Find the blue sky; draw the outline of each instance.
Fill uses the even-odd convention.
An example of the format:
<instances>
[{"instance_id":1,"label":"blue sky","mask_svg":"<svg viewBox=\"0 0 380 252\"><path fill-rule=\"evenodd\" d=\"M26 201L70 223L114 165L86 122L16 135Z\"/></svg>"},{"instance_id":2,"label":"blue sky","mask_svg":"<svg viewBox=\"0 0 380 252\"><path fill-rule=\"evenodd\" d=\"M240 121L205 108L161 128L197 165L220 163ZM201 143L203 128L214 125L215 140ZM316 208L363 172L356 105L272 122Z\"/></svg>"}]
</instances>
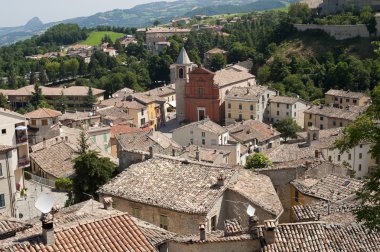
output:
<instances>
[{"instance_id":1,"label":"blue sky","mask_svg":"<svg viewBox=\"0 0 380 252\"><path fill-rule=\"evenodd\" d=\"M88 16L98 12L102 12L118 8L121 9L127 9L139 4L159 1L161 0L1 0L0 15L0 27L4 27L24 25L27 21L36 16L40 18L45 23L53 21L59 21L64 19L82 16Z\"/></svg>"}]
</instances>

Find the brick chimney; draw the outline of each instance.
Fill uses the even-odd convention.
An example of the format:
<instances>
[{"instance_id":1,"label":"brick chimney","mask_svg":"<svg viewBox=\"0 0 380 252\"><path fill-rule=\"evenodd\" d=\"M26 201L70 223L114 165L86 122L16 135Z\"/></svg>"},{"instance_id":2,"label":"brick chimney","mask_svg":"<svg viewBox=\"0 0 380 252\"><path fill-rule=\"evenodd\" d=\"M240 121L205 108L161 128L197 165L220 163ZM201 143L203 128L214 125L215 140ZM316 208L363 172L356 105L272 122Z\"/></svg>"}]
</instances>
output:
<instances>
[{"instance_id":1,"label":"brick chimney","mask_svg":"<svg viewBox=\"0 0 380 252\"><path fill-rule=\"evenodd\" d=\"M149 149L149 157L151 158L155 157L154 156L153 146L150 146Z\"/></svg>"},{"instance_id":2,"label":"brick chimney","mask_svg":"<svg viewBox=\"0 0 380 252\"><path fill-rule=\"evenodd\" d=\"M50 213L46 213L48 214L42 214L41 219L40 219L42 223L42 239L45 245L52 245L55 243L54 226L53 219L53 215Z\"/></svg>"},{"instance_id":3,"label":"brick chimney","mask_svg":"<svg viewBox=\"0 0 380 252\"><path fill-rule=\"evenodd\" d=\"M46 139L44 137L43 140L43 147L45 150L47 146L46 142Z\"/></svg>"},{"instance_id":4,"label":"brick chimney","mask_svg":"<svg viewBox=\"0 0 380 252\"><path fill-rule=\"evenodd\" d=\"M106 197L104 198L103 199L104 208L105 210L112 209L112 205L113 201L112 197Z\"/></svg>"},{"instance_id":5,"label":"brick chimney","mask_svg":"<svg viewBox=\"0 0 380 252\"><path fill-rule=\"evenodd\" d=\"M205 224L201 224L199 225L200 235L200 240L202 241L206 240L206 233Z\"/></svg>"},{"instance_id":6,"label":"brick chimney","mask_svg":"<svg viewBox=\"0 0 380 252\"><path fill-rule=\"evenodd\" d=\"M173 147L172 152L172 156L175 157L175 149Z\"/></svg>"},{"instance_id":7,"label":"brick chimney","mask_svg":"<svg viewBox=\"0 0 380 252\"><path fill-rule=\"evenodd\" d=\"M276 237L275 233L277 226L277 221L275 220L268 220L264 221L264 238L266 242L267 245L272 244L276 242Z\"/></svg>"},{"instance_id":8,"label":"brick chimney","mask_svg":"<svg viewBox=\"0 0 380 252\"><path fill-rule=\"evenodd\" d=\"M315 150L315 158L319 158L320 157L320 153L319 150Z\"/></svg>"},{"instance_id":9,"label":"brick chimney","mask_svg":"<svg viewBox=\"0 0 380 252\"><path fill-rule=\"evenodd\" d=\"M223 175L221 174L220 174L217 179L217 185L222 187L222 185L223 187L225 183L225 179Z\"/></svg>"},{"instance_id":10,"label":"brick chimney","mask_svg":"<svg viewBox=\"0 0 380 252\"><path fill-rule=\"evenodd\" d=\"M252 233L256 233L257 234L258 218L255 214L254 216L250 216L249 219L248 228L248 232Z\"/></svg>"}]
</instances>

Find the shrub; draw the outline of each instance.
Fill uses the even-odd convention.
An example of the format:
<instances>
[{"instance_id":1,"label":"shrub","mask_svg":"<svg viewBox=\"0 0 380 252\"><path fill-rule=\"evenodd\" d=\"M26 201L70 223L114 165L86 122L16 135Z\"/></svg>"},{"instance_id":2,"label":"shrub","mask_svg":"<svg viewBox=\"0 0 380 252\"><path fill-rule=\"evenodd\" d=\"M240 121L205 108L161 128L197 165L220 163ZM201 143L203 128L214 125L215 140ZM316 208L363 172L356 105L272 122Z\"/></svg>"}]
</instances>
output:
<instances>
[{"instance_id":1,"label":"shrub","mask_svg":"<svg viewBox=\"0 0 380 252\"><path fill-rule=\"evenodd\" d=\"M71 191L73 187L73 181L71 179L67 178L60 178L55 181L55 186L57 190L62 191Z\"/></svg>"}]
</instances>

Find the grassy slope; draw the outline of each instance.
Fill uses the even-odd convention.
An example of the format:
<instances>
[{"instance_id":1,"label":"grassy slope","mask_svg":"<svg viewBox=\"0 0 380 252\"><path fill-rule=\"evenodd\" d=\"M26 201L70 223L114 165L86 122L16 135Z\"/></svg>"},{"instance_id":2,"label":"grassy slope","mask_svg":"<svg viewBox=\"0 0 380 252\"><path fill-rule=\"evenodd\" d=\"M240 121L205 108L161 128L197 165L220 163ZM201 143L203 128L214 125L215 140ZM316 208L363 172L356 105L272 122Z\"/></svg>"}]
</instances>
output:
<instances>
[{"instance_id":1,"label":"grassy slope","mask_svg":"<svg viewBox=\"0 0 380 252\"><path fill-rule=\"evenodd\" d=\"M297 33L297 34L288 39L280 44L276 53L276 54L284 56L288 58L293 54L295 54L307 59L320 56L321 52L325 52L329 51L333 52L346 52L350 55L352 55L360 59L369 58L373 57L373 52L374 48L371 44L371 40L366 38L358 38L340 41L331 38L327 36L319 36L302 33Z\"/></svg>"},{"instance_id":2,"label":"grassy slope","mask_svg":"<svg viewBox=\"0 0 380 252\"><path fill-rule=\"evenodd\" d=\"M96 46L100 44L103 37L107 34L111 37L112 41L115 41L116 39L124 36L124 34L120 33L113 32L107 31L95 31L90 33L88 38L84 41L83 40L80 44L90 45L92 46Z\"/></svg>"}]
</instances>

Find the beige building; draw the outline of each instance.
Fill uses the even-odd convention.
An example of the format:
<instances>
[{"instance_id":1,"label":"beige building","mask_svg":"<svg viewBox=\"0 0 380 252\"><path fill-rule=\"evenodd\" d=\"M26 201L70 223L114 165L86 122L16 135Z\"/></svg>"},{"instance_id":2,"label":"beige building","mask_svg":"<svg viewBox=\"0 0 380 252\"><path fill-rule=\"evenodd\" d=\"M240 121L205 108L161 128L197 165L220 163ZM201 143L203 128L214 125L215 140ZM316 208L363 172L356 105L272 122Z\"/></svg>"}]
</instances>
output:
<instances>
[{"instance_id":1,"label":"beige building","mask_svg":"<svg viewBox=\"0 0 380 252\"><path fill-rule=\"evenodd\" d=\"M229 161L229 164L234 165L238 164L245 165L245 156L242 150L240 143L234 139L230 139L229 133L227 129L221 126L207 118L201 121L194 122L178 128L173 131L172 139L182 146L194 145L198 145L201 147L228 151L231 153Z\"/></svg>"},{"instance_id":2,"label":"beige building","mask_svg":"<svg viewBox=\"0 0 380 252\"><path fill-rule=\"evenodd\" d=\"M365 107L350 106L346 108L342 109L338 108L324 106L314 106L304 111L304 129L306 130L310 127L316 127L320 129L327 129L347 126L348 124L352 122L361 114L365 111Z\"/></svg>"},{"instance_id":3,"label":"beige building","mask_svg":"<svg viewBox=\"0 0 380 252\"><path fill-rule=\"evenodd\" d=\"M179 36L184 36L188 35L191 31L191 29L189 28L185 28L165 27L154 27L150 28L142 28L137 30L137 33L145 33L146 37L146 43L149 48L154 48L156 42L166 42L168 38L169 38L176 35Z\"/></svg>"},{"instance_id":4,"label":"beige building","mask_svg":"<svg viewBox=\"0 0 380 252\"><path fill-rule=\"evenodd\" d=\"M0 160L2 177L0 175L0 212L10 216L16 217L15 200L19 197L19 193L22 188L24 188L24 174L23 169L30 166L27 127L27 119L23 116L17 113L1 108L0 111Z\"/></svg>"},{"instance_id":5,"label":"beige building","mask_svg":"<svg viewBox=\"0 0 380 252\"><path fill-rule=\"evenodd\" d=\"M46 108L41 108L30 112L24 115L28 119L30 128L28 132L29 142L32 145L43 141L47 139L53 138L60 135L59 126L59 117L63 114L59 111Z\"/></svg>"},{"instance_id":6,"label":"beige building","mask_svg":"<svg viewBox=\"0 0 380 252\"><path fill-rule=\"evenodd\" d=\"M245 169L232 169L199 163L162 157L158 157L136 164L132 165L118 176L99 189L100 198L113 197L113 205L116 209L130 213L134 216L173 232L180 234L199 233L199 223L205 224L205 231L209 233L214 230L223 229L225 220L239 217L247 228L248 222L247 207L250 205L256 209L256 215L261 223L266 219L279 217L283 210L279 199L269 178L264 175L259 175Z\"/></svg>"},{"instance_id":7,"label":"beige building","mask_svg":"<svg viewBox=\"0 0 380 252\"><path fill-rule=\"evenodd\" d=\"M343 109L347 107L348 106L366 106L368 105L370 101L370 97L363 93L357 92L330 89L329 91L325 93L325 103L327 106L331 106Z\"/></svg>"},{"instance_id":8,"label":"beige building","mask_svg":"<svg viewBox=\"0 0 380 252\"><path fill-rule=\"evenodd\" d=\"M304 127L304 112L309 106L307 102L301 99L293 97L281 96L274 96L270 98L267 114L268 112L268 118L271 123L275 123L288 117L289 117L296 121L300 127Z\"/></svg>"},{"instance_id":9,"label":"beige building","mask_svg":"<svg viewBox=\"0 0 380 252\"><path fill-rule=\"evenodd\" d=\"M268 119L268 115L267 111L268 101L271 97L276 95L277 91L272 90L265 86L249 86L247 87L234 87L226 94L225 99L225 121L226 125L239 121L252 119L257 120L261 122Z\"/></svg>"},{"instance_id":10,"label":"beige building","mask_svg":"<svg viewBox=\"0 0 380 252\"><path fill-rule=\"evenodd\" d=\"M44 96L48 104L55 107L59 106L60 98L63 92L64 98L65 96L67 106L69 110L77 109L78 110L86 108L85 104L87 95L88 95L89 87L84 86L80 86L58 87L51 87L41 86L42 95ZM34 85L30 85L14 90L10 90L8 93L8 98L12 106L12 108L17 109L27 106L31 98L34 91ZM96 97L97 103L103 100L105 91L100 89L92 88L93 95Z\"/></svg>"},{"instance_id":11,"label":"beige building","mask_svg":"<svg viewBox=\"0 0 380 252\"><path fill-rule=\"evenodd\" d=\"M110 155L111 153L111 145L110 141L111 133L111 127L107 126L101 126L97 127L90 127L86 132L91 140L105 153Z\"/></svg>"}]
</instances>

